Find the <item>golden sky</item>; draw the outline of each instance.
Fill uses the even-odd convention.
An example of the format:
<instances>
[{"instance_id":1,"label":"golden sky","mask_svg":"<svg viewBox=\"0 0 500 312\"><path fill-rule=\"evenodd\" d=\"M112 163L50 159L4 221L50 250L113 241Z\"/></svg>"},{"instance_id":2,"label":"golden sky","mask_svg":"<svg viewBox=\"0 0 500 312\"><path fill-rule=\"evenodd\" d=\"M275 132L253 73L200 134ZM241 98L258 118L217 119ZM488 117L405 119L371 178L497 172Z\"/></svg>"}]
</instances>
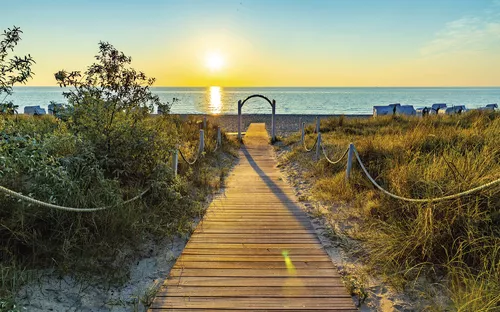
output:
<instances>
[{"instance_id":1,"label":"golden sky","mask_svg":"<svg viewBox=\"0 0 500 312\"><path fill-rule=\"evenodd\" d=\"M17 1L10 2L4 7L7 11L0 22L0 30L17 25L24 31L21 44L15 49L18 55L30 53L37 62L33 69L36 74L28 85L38 86L55 85L53 74L59 70L83 70L93 62L99 40L107 41L134 59L132 66L157 79L157 86L390 86L498 86L500 67L500 2L493 0L459 1L451 0L401 1L397 0L315 1L278 0L274 1L195 1L164 1L156 0L134 1L93 0L83 3L53 0L43 2L26 0L23 6Z\"/></svg>"}]
</instances>

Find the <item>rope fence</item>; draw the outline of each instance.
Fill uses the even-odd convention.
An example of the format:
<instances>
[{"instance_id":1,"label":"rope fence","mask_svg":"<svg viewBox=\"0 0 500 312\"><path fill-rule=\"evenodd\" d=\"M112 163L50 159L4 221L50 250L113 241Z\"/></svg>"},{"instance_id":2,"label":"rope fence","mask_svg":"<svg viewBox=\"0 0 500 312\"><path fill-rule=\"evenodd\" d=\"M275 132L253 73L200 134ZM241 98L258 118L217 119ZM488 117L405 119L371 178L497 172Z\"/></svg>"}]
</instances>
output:
<instances>
[{"instance_id":1,"label":"rope fence","mask_svg":"<svg viewBox=\"0 0 500 312\"><path fill-rule=\"evenodd\" d=\"M316 145L318 141L318 139L317 137L312 147L311 148L307 148L305 141L304 139L303 144L303 145L306 152L311 152L314 148Z\"/></svg>"},{"instance_id":2,"label":"rope fence","mask_svg":"<svg viewBox=\"0 0 500 312\"><path fill-rule=\"evenodd\" d=\"M322 147L323 154L326 160L331 164L337 164L341 162L345 157L348 153L349 149L346 149L345 151L339 159L335 161L333 161L328 157L323 144L321 144L321 149Z\"/></svg>"},{"instance_id":3,"label":"rope fence","mask_svg":"<svg viewBox=\"0 0 500 312\"><path fill-rule=\"evenodd\" d=\"M301 138L302 144L306 152L312 151L317 144L316 156L316 160L320 160L320 147L325 158L330 164L338 164L347 156L346 180L349 180L352 167L352 161L354 156L364 174L375 187L386 195L398 200L417 203L422 203L437 202L456 199L482 190L491 187L500 183L500 178L487 183L456 194L432 198L411 198L400 196L390 192L377 183L373 177L372 177L363 163L354 144L351 143L339 159L335 161L331 160L328 156L324 145L321 141L321 134L318 130L314 146L308 149L305 143L305 123L302 123L301 132ZM316 125L316 129L319 130L319 126Z\"/></svg>"},{"instance_id":4,"label":"rope fence","mask_svg":"<svg viewBox=\"0 0 500 312\"><path fill-rule=\"evenodd\" d=\"M197 153L196 154L196 155L194 159L195 160L190 161L185 157L181 150L179 150L179 153L181 157L186 163L190 165L194 165L197 161L199 159L199 155L201 154Z\"/></svg>"},{"instance_id":5,"label":"rope fence","mask_svg":"<svg viewBox=\"0 0 500 312\"><path fill-rule=\"evenodd\" d=\"M63 206L48 203L38 200L32 198L14 191L0 185L0 191L15 198L37 205L44 207L73 212L93 212L107 209L119 206L119 204L115 205L92 208L79 208ZM124 201L121 205L127 204L137 200L143 197L151 188L150 187L136 196L128 200Z\"/></svg>"},{"instance_id":6,"label":"rope fence","mask_svg":"<svg viewBox=\"0 0 500 312\"><path fill-rule=\"evenodd\" d=\"M147 192L151 190L151 187L149 187L138 195L119 204L92 208L83 208L62 206L41 201L22 194L12 190L3 186L0 186L0 192L26 202L43 207L72 212L92 212L104 210L133 202L143 197ZM189 161L178 147L173 153L172 162L172 168L174 172L174 176L177 176L178 170L178 154L180 154L183 160L190 165L194 165L198 160L205 150L204 137L204 130L200 130L200 140L198 150L195 159L191 161ZM217 136L215 142L215 147L213 151L215 153L222 144L222 136L220 127L217 127ZM203 121L203 125L206 130L206 116Z\"/></svg>"}]
</instances>

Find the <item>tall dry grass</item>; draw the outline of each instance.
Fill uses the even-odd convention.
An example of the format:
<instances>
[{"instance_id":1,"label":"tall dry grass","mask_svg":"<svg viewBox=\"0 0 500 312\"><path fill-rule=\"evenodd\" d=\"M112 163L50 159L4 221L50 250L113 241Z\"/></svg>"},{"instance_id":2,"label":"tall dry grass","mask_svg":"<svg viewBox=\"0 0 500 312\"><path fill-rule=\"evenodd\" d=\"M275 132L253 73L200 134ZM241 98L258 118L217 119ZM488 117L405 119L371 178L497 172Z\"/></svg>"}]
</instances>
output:
<instances>
[{"instance_id":1,"label":"tall dry grass","mask_svg":"<svg viewBox=\"0 0 500 312\"><path fill-rule=\"evenodd\" d=\"M365 259L374 268L390 277L398 285L405 287L422 277L445 284L454 309L461 311L491 311L500 310L500 185L473 194L449 201L418 204L397 200L387 196L374 188L355 163L350 183L345 183L345 162L332 166L324 160L316 162L298 146L286 157L290 161L298 161L315 182L313 192L317 200L332 203L344 203L343 212L348 220L356 220L357 225L348 234L362 243ZM401 196L413 198L433 198L458 193L500 178L500 114L492 112L470 112L464 115L424 118L389 117L364 119L334 118L321 122L322 139L331 155L340 155L352 141L370 174L387 190ZM298 142L299 138L297 134L288 139L288 143ZM311 145L315 135L309 134L306 141Z\"/></svg>"}]
</instances>

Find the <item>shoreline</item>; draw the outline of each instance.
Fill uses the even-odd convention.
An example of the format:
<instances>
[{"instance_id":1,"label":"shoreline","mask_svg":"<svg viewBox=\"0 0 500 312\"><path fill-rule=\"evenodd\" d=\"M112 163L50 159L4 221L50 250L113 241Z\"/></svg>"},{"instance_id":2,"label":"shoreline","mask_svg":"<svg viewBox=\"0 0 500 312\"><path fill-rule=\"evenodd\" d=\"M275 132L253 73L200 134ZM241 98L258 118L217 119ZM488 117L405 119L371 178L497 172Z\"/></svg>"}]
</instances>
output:
<instances>
[{"instance_id":1,"label":"shoreline","mask_svg":"<svg viewBox=\"0 0 500 312\"><path fill-rule=\"evenodd\" d=\"M372 117L372 115L353 115L331 114L314 115L298 114L276 114L276 123L275 127L277 135L289 135L290 133L297 132L300 130L299 120L308 126L316 124L316 117L322 119L343 116L347 118L365 118ZM208 123L217 123L221 128L227 132L238 132L238 115L222 115L188 114L173 114L182 118L195 117L203 118L206 115ZM265 123L267 131L271 133L271 114L242 114L242 124L241 131L245 132L248 127L251 123Z\"/></svg>"}]
</instances>

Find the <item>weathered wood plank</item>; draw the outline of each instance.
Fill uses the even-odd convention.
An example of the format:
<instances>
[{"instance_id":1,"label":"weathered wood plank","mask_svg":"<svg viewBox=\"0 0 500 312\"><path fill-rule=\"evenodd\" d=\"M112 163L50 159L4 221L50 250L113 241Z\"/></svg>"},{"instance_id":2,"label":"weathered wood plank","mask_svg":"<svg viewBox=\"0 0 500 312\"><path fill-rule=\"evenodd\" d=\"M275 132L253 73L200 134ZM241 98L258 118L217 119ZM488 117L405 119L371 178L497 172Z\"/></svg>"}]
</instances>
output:
<instances>
[{"instance_id":1,"label":"weathered wood plank","mask_svg":"<svg viewBox=\"0 0 500 312\"><path fill-rule=\"evenodd\" d=\"M272 226L260 226L256 225L238 226L216 226L212 224L206 224L202 225L200 224L198 228L194 232L202 232L211 233L215 232L230 233L242 233L240 234L249 233L309 233L313 233L315 229L311 228L306 228L294 227L278 225L274 227Z\"/></svg>"},{"instance_id":2,"label":"weathered wood plank","mask_svg":"<svg viewBox=\"0 0 500 312\"><path fill-rule=\"evenodd\" d=\"M256 233L251 236L253 238L261 238L284 239L288 239L292 240L299 239L317 239L317 237L310 233L302 233L280 234L275 234L271 236L267 234L260 233ZM247 238L250 236L246 234L232 233L226 233L222 234L212 233L199 233L192 238Z\"/></svg>"},{"instance_id":3,"label":"weathered wood plank","mask_svg":"<svg viewBox=\"0 0 500 312\"><path fill-rule=\"evenodd\" d=\"M223 244L220 244L216 247L211 245L211 248L260 248L267 249L280 248L286 250L293 248L305 248L322 249L322 245L302 244L291 244L287 243L273 244L268 244L246 243L247 244L239 243L227 243ZM202 248L207 246L202 243L198 243L189 241L186 248Z\"/></svg>"},{"instance_id":4,"label":"weathered wood plank","mask_svg":"<svg viewBox=\"0 0 500 312\"><path fill-rule=\"evenodd\" d=\"M211 261L220 262L229 261L244 262L249 261L253 262L270 261L284 261L288 258L292 262L296 261L313 262L319 261L324 262L324 261L329 262L332 260L325 254L323 255L291 255L286 257L284 256L273 256L253 255L241 256L221 255L217 256L207 255L186 255L182 254L179 258L179 261Z\"/></svg>"},{"instance_id":5,"label":"weathered wood plank","mask_svg":"<svg viewBox=\"0 0 500 312\"><path fill-rule=\"evenodd\" d=\"M210 268L196 269L188 267L182 268L175 268L171 270L170 275L173 278L182 276L183 277L193 276L204 277L279 277L338 277L339 275L337 270L333 268L313 269L309 269L295 268L294 266L287 269L214 269Z\"/></svg>"},{"instance_id":6,"label":"weathered wood plank","mask_svg":"<svg viewBox=\"0 0 500 312\"><path fill-rule=\"evenodd\" d=\"M280 244L284 243L289 244L302 244L315 243L319 241L315 238L298 238L294 239L284 238L270 238L256 237L242 238L220 237L217 238L213 237L201 237L195 236L190 239L191 242L196 243L216 244L235 243L248 244L246 243L261 244Z\"/></svg>"},{"instance_id":7,"label":"weathered wood plank","mask_svg":"<svg viewBox=\"0 0 500 312\"><path fill-rule=\"evenodd\" d=\"M290 248L286 250L279 248L266 248L268 249L259 248L207 248L210 246L206 246L202 248L189 248L184 250L183 253L188 255L191 254L220 255L228 254L229 255L282 255L285 250L289 255L323 255L324 251L320 249L304 248Z\"/></svg>"},{"instance_id":8,"label":"weathered wood plank","mask_svg":"<svg viewBox=\"0 0 500 312\"><path fill-rule=\"evenodd\" d=\"M220 286L243 287L247 286L278 287L297 287L320 286L337 286L342 285L340 278L324 277L325 278L311 277L271 277L263 278L241 277L180 277L176 278L167 278L165 285L169 286L171 285L178 286L196 286L201 287Z\"/></svg>"},{"instance_id":9,"label":"weathered wood plank","mask_svg":"<svg viewBox=\"0 0 500 312\"><path fill-rule=\"evenodd\" d=\"M308 309L329 310L333 307L340 309L353 310L352 298L320 298L287 298L284 301L283 298L234 298L202 297L158 297L158 300L153 303L152 309L163 306L167 308L217 308L222 309L227 308L240 309L245 310L245 306L251 309L264 309L269 310L290 309Z\"/></svg>"},{"instance_id":10,"label":"weathered wood plank","mask_svg":"<svg viewBox=\"0 0 500 312\"><path fill-rule=\"evenodd\" d=\"M191 268L195 269L200 268L211 268L230 269L234 268L251 269L287 269L287 264L283 261L246 261L244 262L236 261L214 262L200 261L177 261L174 268ZM318 262L312 262L296 261L292 263L294 267L297 268L325 269L332 268L332 264L330 261Z\"/></svg>"},{"instance_id":11,"label":"weathered wood plank","mask_svg":"<svg viewBox=\"0 0 500 312\"><path fill-rule=\"evenodd\" d=\"M184 296L191 297L207 297L211 296L224 297L256 297L260 298L277 297L306 297L310 298L327 297L341 297L343 298L350 297L346 292L344 286L318 287L292 287L288 288L278 287L186 287L183 286L179 287L169 287L158 292L157 296L161 297L174 296L180 297Z\"/></svg>"}]
</instances>

